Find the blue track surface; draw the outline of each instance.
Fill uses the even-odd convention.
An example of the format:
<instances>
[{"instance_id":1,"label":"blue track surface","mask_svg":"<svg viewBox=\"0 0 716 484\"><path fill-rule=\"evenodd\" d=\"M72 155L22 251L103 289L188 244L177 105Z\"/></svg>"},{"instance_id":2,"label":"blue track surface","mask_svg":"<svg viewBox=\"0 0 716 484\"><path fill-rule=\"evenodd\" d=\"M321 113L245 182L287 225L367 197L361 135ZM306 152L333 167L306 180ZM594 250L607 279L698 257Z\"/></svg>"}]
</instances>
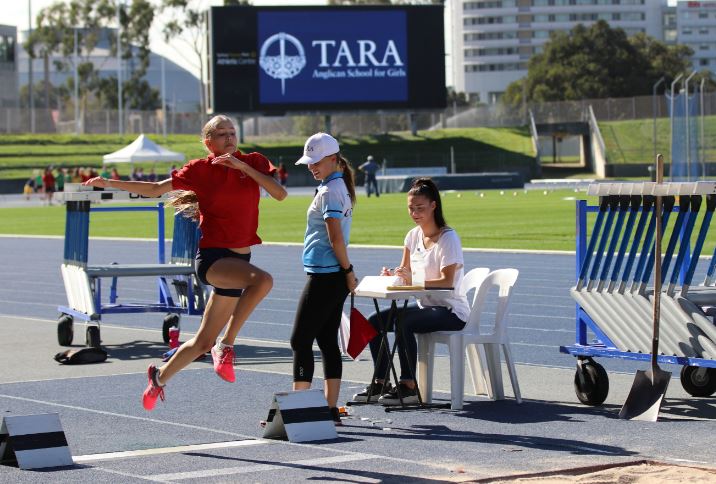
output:
<instances>
[{"instance_id":1,"label":"blue track surface","mask_svg":"<svg viewBox=\"0 0 716 484\"><path fill-rule=\"evenodd\" d=\"M574 343L574 303L568 293L575 280L574 255L499 252L465 252L466 267L515 267L521 271L511 304L509 331L514 356L520 368L525 403L517 406L513 399L501 402L470 398L462 412L439 411L386 414L379 407L357 407L355 418L347 420L338 441L316 445L296 445L255 440L262 435L255 422L265 417L272 392L290 388L290 376L284 372L237 369L237 384L231 385L218 381L209 364L179 373L167 389L167 401L149 414L138 404L146 379L135 370L122 370L122 365L134 360L152 361L163 347L159 337L163 314L109 315L101 322L107 332L113 326L151 329L144 341L126 341L137 346L107 346L115 373L106 376L68 377L0 384L0 409L5 415L59 412L74 456L217 442L246 440L254 446L188 451L85 463L74 468L46 473L26 472L0 466L0 482L128 482L189 480L195 482L265 482L310 480L342 480L374 482L436 482L551 470L575 466L620 462L648 458L679 458L701 462L714 462L712 421L689 420L692 415L714 419L714 409L707 404L678 399L670 400L669 417L656 425L617 420L614 403L598 409L577 405L571 387L575 358L558 353L558 346ZM67 304L60 273L62 239L0 238L4 283L0 287L0 315L8 315L36 329L42 319L54 339L57 306ZM267 245L255 247L252 262L273 274L275 287L250 318L237 339L239 358L288 363L292 354L286 345L291 331L296 303L304 282L298 246ZM94 240L90 242L90 263L153 263L156 248L153 242ZM350 255L358 276L377 274L382 265L394 265L399 261L400 249L351 248ZM119 296L133 300L156 301L156 284L152 278L120 279ZM555 397L536 400L531 396L545 374L565 376ZM621 376L630 382L636 366L632 362L602 359L609 373L627 372ZM188 317L181 319L184 331L196 331L200 318ZM356 381L343 384L341 400L347 400L358 387ZM358 299L359 309L367 315L373 310L372 301ZM242 344L242 338L266 341L262 343ZM73 375L81 369L68 367L64 374ZM679 386L676 374L672 386Z\"/></svg>"}]
</instances>

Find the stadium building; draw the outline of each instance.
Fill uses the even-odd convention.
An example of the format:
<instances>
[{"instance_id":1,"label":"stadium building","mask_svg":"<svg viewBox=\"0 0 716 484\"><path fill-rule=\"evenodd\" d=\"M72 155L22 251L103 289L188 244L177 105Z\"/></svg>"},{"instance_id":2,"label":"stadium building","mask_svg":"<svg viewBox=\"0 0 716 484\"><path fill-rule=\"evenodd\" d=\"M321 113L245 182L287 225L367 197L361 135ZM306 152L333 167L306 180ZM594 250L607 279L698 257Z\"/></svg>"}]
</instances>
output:
<instances>
[{"instance_id":1,"label":"stadium building","mask_svg":"<svg viewBox=\"0 0 716 484\"><path fill-rule=\"evenodd\" d=\"M165 59L165 73L166 97L167 105L177 112L196 112L199 108L200 91L199 80L190 72L168 59ZM117 76L117 58L111 55L109 34L113 29L106 29L94 51L90 54L89 59L100 72L100 76ZM28 84L28 56L22 44L27 36L27 31L22 31L17 50L18 79L21 86ZM161 72L162 56L150 52L150 62L145 78L152 87L161 91ZM64 60L60 54L56 53L49 59L48 67L50 83L55 86L63 85L68 77L73 77L73 70L60 72L56 69L55 62ZM33 60L33 82L37 83L44 80L44 60L39 57ZM123 79L129 78L130 62L124 61Z\"/></svg>"},{"instance_id":2,"label":"stadium building","mask_svg":"<svg viewBox=\"0 0 716 484\"><path fill-rule=\"evenodd\" d=\"M0 86L3 86L0 90L0 108L18 106L18 90L17 85L18 80L16 54L16 27L4 25L0 25Z\"/></svg>"}]
</instances>

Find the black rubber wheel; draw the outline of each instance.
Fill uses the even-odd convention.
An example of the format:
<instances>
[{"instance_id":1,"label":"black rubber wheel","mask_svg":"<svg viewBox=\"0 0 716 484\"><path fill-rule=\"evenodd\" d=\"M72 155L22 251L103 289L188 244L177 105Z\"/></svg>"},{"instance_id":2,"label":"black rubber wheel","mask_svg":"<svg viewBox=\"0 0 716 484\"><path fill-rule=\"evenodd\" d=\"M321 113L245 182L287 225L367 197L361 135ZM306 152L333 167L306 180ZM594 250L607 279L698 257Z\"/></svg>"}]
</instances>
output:
<instances>
[{"instance_id":1,"label":"black rubber wheel","mask_svg":"<svg viewBox=\"0 0 716 484\"><path fill-rule=\"evenodd\" d=\"M162 334L163 340L165 344L169 344L169 328L174 327L180 328L180 323L179 325L180 317L178 314L170 313L164 319L163 323Z\"/></svg>"},{"instance_id":2,"label":"black rubber wheel","mask_svg":"<svg viewBox=\"0 0 716 484\"><path fill-rule=\"evenodd\" d=\"M708 397L716 392L716 368L705 368L689 366L684 366L681 371L680 378L682 386L686 392L695 397Z\"/></svg>"},{"instance_id":3,"label":"black rubber wheel","mask_svg":"<svg viewBox=\"0 0 716 484\"><path fill-rule=\"evenodd\" d=\"M58 343L62 346L71 346L73 339L73 319L70 315L63 314L58 321L58 325L57 329L58 333Z\"/></svg>"},{"instance_id":4,"label":"black rubber wheel","mask_svg":"<svg viewBox=\"0 0 716 484\"><path fill-rule=\"evenodd\" d=\"M593 406L599 406L606 400L609 390L609 383L607 373L603 367L599 364L590 359L588 359L577 365L577 369L575 373L574 386L576 395L580 402L586 405Z\"/></svg>"},{"instance_id":5,"label":"black rubber wheel","mask_svg":"<svg viewBox=\"0 0 716 484\"><path fill-rule=\"evenodd\" d=\"M88 326L86 330L86 340L85 342L87 347L92 347L99 348L101 345L100 334L100 330L98 326Z\"/></svg>"}]
</instances>

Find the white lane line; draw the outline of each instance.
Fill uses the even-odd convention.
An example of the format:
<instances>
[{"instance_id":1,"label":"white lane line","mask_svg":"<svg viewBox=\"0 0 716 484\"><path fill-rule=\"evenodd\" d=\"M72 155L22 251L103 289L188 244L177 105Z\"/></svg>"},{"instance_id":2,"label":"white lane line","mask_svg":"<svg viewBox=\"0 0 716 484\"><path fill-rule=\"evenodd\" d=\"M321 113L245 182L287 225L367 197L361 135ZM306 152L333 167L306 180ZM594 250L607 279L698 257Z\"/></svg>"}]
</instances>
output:
<instances>
[{"instance_id":1,"label":"white lane line","mask_svg":"<svg viewBox=\"0 0 716 484\"><path fill-rule=\"evenodd\" d=\"M0 394L0 398L39 404L44 405L78 411L82 411L106 416L117 417L164 425L170 425L189 429L215 433L226 435L236 438L254 440L256 437L252 435L248 435L200 426L180 423L163 420L118 413L94 409L93 408L62 404L54 402L10 395Z\"/></svg>"},{"instance_id":2,"label":"white lane line","mask_svg":"<svg viewBox=\"0 0 716 484\"><path fill-rule=\"evenodd\" d=\"M39 404L54 407L64 408L72 410L81 411L102 415L127 419L204 431L230 436L236 439L257 440L254 435L248 435L205 427L131 415L105 411L89 408L9 395L0 394L0 398ZM395 457L368 454L333 448L327 450L325 446L314 444L304 444L270 440L277 445L295 446L302 448L309 448L323 452L330 451L342 455L335 457L337 459L344 455L348 460L380 459L407 464L415 464L414 459L407 459ZM450 469L449 465L432 462L422 464L429 467L443 470ZM151 480L158 480L156 476L145 477L137 476L135 477ZM351 381L351 383L360 383Z\"/></svg>"},{"instance_id":3,"label":"white lane line","mask_svg":"<svg viewBox=\"0 0 716 484\"><path fill-rule=\"evenodd\" d=\"M552 332L565 333L574 334L574 329L558 329L542 328L528 327L512 326L508 326L509 329L520 330L536 331L545 332Z\"/></svg>"},{"instance_id":4,"label":"white lane line","mask_svg":"<svg viewBox=\"0 0 716 484\"><path fill-rule=\"evenodd\" d=\"M383 459L383 456L364 454L355 454L351 455L343 455L310 459L286 462L282 464L259 464L237 467L233 467L217 469L209 469L196 471L149 475L148 478L164 481L175 481L187 479L204 479L214 477L253 473L285 469L300 466L322 466L350 462L355 462L374 459Z\"/></svg>"},{"instance_id":5,"label":"white lane line","mask_svg":"<svg viewBox=\"0 0 716 484\"><path fill-rule=\"evenodd\" d=\"M248 440L230 441L169 447L165 448L145 449L130 451L125 451L106 453L73 456L74 463L84 463L136 457L150 456L155 455L205 450L230 448L269 444L269 441L263 440L252 440Z\"/></svg>"}]
</instances>

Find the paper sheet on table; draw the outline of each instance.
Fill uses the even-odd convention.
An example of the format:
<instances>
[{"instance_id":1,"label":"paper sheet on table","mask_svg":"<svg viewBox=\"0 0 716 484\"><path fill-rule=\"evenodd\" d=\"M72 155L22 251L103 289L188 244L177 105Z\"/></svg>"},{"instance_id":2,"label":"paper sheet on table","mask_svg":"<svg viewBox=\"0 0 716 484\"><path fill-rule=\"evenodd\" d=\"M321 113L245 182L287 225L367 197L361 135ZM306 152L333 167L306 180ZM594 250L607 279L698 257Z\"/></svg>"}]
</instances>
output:
<instances>
[{"instance_id":1,"label":"paper sheet on table","mask_svg":"<svg viewBox=\"0 0 716 484\"><path fill-rule=\"evenodd\" d=\"M356 290L359 291L372 292L390 290L419 290L424 288L421 286L410 286L400 285L404 281L398 276L364 276Z\"/></svg>"}]
</instances>

